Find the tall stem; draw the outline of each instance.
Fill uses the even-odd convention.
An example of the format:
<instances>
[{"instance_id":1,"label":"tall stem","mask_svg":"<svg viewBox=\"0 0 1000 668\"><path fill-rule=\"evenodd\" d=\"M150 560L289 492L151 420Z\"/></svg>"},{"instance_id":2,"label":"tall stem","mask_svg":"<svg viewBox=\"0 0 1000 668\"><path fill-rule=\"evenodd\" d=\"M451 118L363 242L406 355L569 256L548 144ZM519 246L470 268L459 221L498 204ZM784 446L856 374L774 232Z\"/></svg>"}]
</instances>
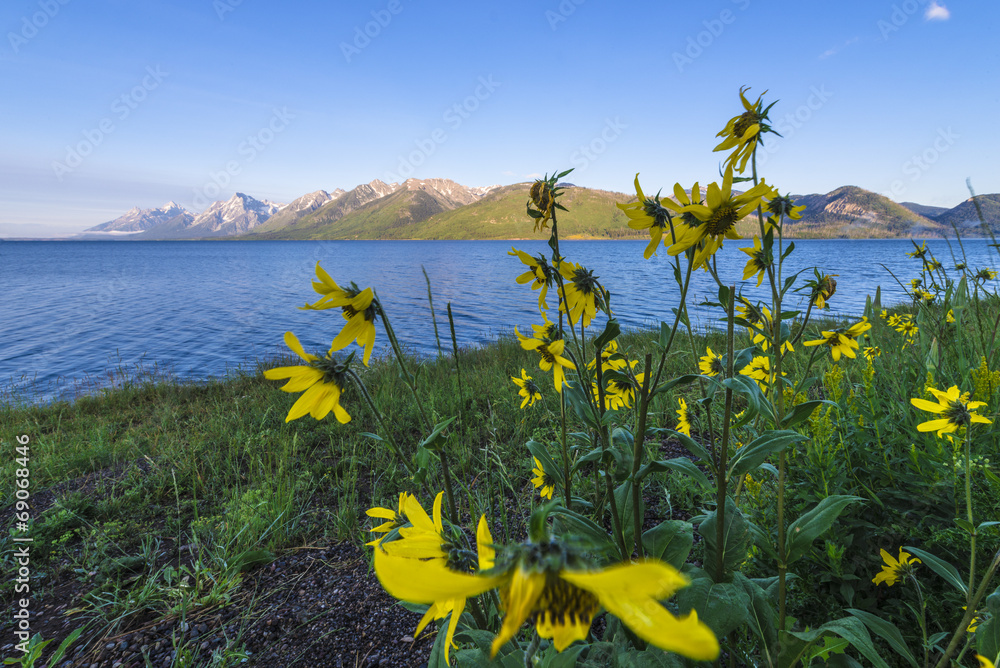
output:
<instances>
[{"instance_id":1,"label":"tall stem","mask_svg":"<svg viewBox=\"0 0 1000 668\"><path fill-rule=\"evenodd\" d=\"M387 439L391 449L395 455L403 464L411 475L415 473L412 464L408 459L404 457L391 431L386 424L384 417L377 407L362 380L353 370L348 369L347 372L357 386L380 426Z\"/></svg>"},{"instance_id":2,"label":"tall stem","mask_svg":"<svg viewBox=\"0 0 1000 668\"><path fill-rule=\"evenodd\" d=\"M725 575L725 552L724 548L725 510L728 478L727 473L727 462L733 395L732 387L727 387L725 391L724 419L721 445L718 449L716 483L717 488L716 529L716 543L718 552L716 574L716 582L722 582ZM727 361L726 378L732 378L734 371L734 309L735 285L729 285L729 302L727 306Z\"/></svg>"},{"instance_id":3,"label":"tall stem","mask_svg":"<svg viewBox=\"0 0 1000 668\"><path fill-rule=\"evenodd\" d=\"M646 353L644 363L645 370L638 400L638 411L636 431L633 438L632 490L635 553L641 559L644 555L641 541L642 515L640 511L641 497L641 483L636 479L642 460L648 403L649 389L649 378L651 373L652 359L651 353Z\"/></svg>"}]
</instances>

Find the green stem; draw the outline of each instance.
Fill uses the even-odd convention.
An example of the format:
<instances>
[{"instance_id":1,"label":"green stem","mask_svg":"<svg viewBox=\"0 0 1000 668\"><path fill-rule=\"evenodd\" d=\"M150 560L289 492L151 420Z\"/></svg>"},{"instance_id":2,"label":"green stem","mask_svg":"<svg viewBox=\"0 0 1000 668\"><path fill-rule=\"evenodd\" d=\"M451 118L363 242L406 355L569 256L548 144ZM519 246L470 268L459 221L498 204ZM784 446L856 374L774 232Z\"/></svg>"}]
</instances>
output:
<instances>
[{"instance_id":1,"label":"green stem","mask_svg":"<svg viewBox=\"0 0 1000 668\"><path fill-rule=\"evenodd\" d=\"M385 421L384 417L377 407L374 401L362 380L354 370L348 368L347 372L357 386L380 426L382 431L385 435L390 448L394 454L403 464L411 475L415 473L411 462L402 453L391 431Z\"/></svg>"},{"instance_id":2,"label":"green stem","mask_svg":"<svg viewBox=\"0 0 1000 668\"><path fill-rule=\"evenodd\" d=\"M916 589L920 614L918 621L922 634L922 645L924 649L924 667L927 668L929 665L929 646L927 640L927 634L926 613L924 599L922 595L922 590L916 577L911 573L909 578L913 583Z\"/></svg>"},{"instance_id":3,"label":"green stem","mask_svg":"<svg viewBox=\"0 0 1000 668\"><path fill-rule=\"evenodd\" d=\"M413 396L426 429L430 431L432 426L425 412L419 395L416 390L415 380L406 367L402 351L390 322L380 300L379 301L379 308L388 337L395 354L396 360L400 367L404 381Z\"/></svg>"},{"instance_id":4,"label":"green stem","mask_svg":"<svg viewBox=\"0 0 1000 668\"><path fill-rule=\"evenodd\" d=\"M686 274L681 289L680 301L672 328L666 345L661 354L656 375L650 387L653 392L658 385L662 372L667 354L670 349L682 315L686 307L686 298L692 271L692 262L689 258Z\"/></svg>"},{"instance_id":5,"label":"green stem","mask_svg":"<svg viewBox=\"0 0 1000 668\"><path fill-rule=\"evenodd\" d=\"M966 426L965 453L965 483L966 501L967 519L972 529L970 537L971 550L970 559L969 585L967 597L967 606L971 606L971 602L969 598L972 594L975 576L976 552L976 531L973 518L971 487L971 424Z\"/></svg>"},{"instance_id":6,"label":"green stem","mask_svg":"<svg viewBox=\"0 0 1000 668\"><path fill-rule=\"evenodd\" d=\"M1000 551L998 551L972 599L966 607L966 611L942 657L936 665L936 668L945 668L967 631L968 627L975 615L979 604L986 593L988 587L1000 564Z\"/></svg>"},{"instance_id":7,"label":"green stem","mask_svg":"<svg viewBox=\"0 0 1000 668\"><path fill-rule=\"evenodd\" d=\"M717 507L716 512L716 536L717 554L716 582L722 582L725 575L725 558L724 541L725 519L725 506L728 482L727 467L727 460L733 397L732 387L727 387L725 391L724 419L721 445L718 449L717 459L716 492ZM734 341L735 285L729 285L729 302L727 306L727 378L732 378L734 371Z\"/></svg>"},{"instance_id":8,"label":"green stem","mask_svg":"<svg viewBox=\"0 0 1000 668\"><path fill-rule=\"evenodd\" d=\"M438 358L442 357L442 352L440 339L438 334L438 330L432 297L431 284L427 273L423 265L421 265L421 269L425 278L427 285L427 289L428 299L430 307L435 336L438 352Z\"/></svg>"},{"instance_id":9,"label":"green stem","mask_svg":"<svg viewBox=\"0 0 1000 668\"><path fill-rule=\"evenodd\" d=\"M635 550L637 556L642 559L644 554L641 542L642 527L641 498L641 483L636 479L642 460L649 394L649 377L651 372L652 358L651 353L646 353L644 361L644 375L638 399L638 411L636 432L633 437L632 495ZM598 364L600 364L599 353L598 351Z\"/></svg>"}]
</instances>

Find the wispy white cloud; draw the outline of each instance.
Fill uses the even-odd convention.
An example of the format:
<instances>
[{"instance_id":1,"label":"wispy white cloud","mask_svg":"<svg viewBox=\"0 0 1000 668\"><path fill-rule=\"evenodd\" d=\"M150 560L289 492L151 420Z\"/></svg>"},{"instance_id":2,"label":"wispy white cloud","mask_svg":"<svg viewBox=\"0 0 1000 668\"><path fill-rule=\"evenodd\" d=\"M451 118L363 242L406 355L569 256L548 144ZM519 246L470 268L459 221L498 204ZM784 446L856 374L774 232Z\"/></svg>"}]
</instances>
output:
<instances>
[{"instance_id":1,"label":"wispy white cloud","mask_svg":"<svg viewBox=\"0 0 1000 668\"><path fill-rule=\"evenodd\" d=\"M845 48L859 41L861 37L856 36L853 38L848 40L842 44L831 48L825 51L819 55L819 59L825 59L835 55Z\"/></svg>"},{"instance_id":2,"label":"wispy white cloud","mask_svg":"<svg viewBox=\"0 0 1000 668\"><path fill-rule=\"evenodd\" d=\"M935 0L933 0L928 6L925 12L925 20L929 21L934 20L938 20L942 21L950 19L950 11L944 6L940 4Z\"/></svg>"}]
</instances>

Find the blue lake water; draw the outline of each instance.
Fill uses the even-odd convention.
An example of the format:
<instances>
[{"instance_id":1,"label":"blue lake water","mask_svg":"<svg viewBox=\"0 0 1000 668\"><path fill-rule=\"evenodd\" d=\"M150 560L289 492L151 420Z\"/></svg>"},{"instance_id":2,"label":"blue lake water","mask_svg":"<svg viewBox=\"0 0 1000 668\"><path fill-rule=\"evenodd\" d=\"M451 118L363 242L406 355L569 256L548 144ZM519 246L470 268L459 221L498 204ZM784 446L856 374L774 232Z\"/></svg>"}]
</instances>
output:
<instances>
[{"instance_id":1,"label":"blue lake water","mask_svg":"<svg viewBox=\"0 0 1000 668\"><path fill-rule=\"evenodd\" d=\"M293 330L309 351L325 351L343 323L338 310L311 312L296 308L319 297L310 288L318 260L337 282L375 288L404 346L424 356L437 353L422 267L430 277L442 345L447 353L451 347L445 307L451 301L460 346L476 346L540 321L536 293L513 280L526 269L519 260L506 254L512 245L533 255L549 251L544 241L492 241L58 242L0 242L0 398L15 392L30 400L47 400L111 384L117 370L156 369L187 381L221 377L237 367L287 351L282 342L284 331ZM881 285L883 305L902 301L906 295L883 264L905 283L919 274L920 262L904 255L913 248L909 240L799 240L785 268L786 274L813 266L840 277L829 313L855 316L863 311L866 296ZM665 251L647 261L641 257L646 241L563 241L561 249L566 258L590 268L612 292L612 306L623 327L653 327L670 318L679 296ZM736 249L750 242L729 242L717 257L722 280L739 283L748 256ZM997 253L981 240L964 241L969 267L997 267ZM689 305L714 297L718 289L709 275L699 270L694 277ZM692 305L692 320L700 327L715 326L718 313ZM944 240L929 240L928 246L948 269L955 263ZM751 298L769 299L769 289L743 281L744 292ZM375 352L388 346L380 327Z\"/></svg>"}]
</instances>

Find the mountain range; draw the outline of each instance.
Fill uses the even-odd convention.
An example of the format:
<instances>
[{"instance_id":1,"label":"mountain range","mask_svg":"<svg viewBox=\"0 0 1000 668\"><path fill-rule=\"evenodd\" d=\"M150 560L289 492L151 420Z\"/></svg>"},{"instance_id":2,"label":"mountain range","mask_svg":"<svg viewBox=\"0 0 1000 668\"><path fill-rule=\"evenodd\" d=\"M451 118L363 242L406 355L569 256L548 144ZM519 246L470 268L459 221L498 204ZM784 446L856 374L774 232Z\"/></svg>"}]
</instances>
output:
<instances>
[{"instance_id":1,"label":"mountain range","mask_svg":"<svg viewBox=\"0 0 1000 668\"><path fill-rule=\"evenodd\" d=\"M505 186L467 187L447 179L409 179L400 184L375 180L349 190L315 191L283 205L236 192L229 200L215 202L197 216L172 202L155 209L132 209L116 219L88 229L78 238L155 239L522 239L532 235L531 219L524 213L530 182ZM827 194L793 195L796 204L807 206L800 221L786 221L785 234L792 238L869 238L953 236L956 227L965 237L984 234L972 198L953 208L934 207L911 202L897 203L881 195L853 186L844 186ZM636 196L568 185L560 202L570 210L559 222L563 238L643 238L649 233L628 228L627 219L615 203L634 201ZM982 214L995 233L1000 233L1000 194L977 196ZM737 229L751 235L757 224L745 219Z\"/></svg>"}]
</instances>

